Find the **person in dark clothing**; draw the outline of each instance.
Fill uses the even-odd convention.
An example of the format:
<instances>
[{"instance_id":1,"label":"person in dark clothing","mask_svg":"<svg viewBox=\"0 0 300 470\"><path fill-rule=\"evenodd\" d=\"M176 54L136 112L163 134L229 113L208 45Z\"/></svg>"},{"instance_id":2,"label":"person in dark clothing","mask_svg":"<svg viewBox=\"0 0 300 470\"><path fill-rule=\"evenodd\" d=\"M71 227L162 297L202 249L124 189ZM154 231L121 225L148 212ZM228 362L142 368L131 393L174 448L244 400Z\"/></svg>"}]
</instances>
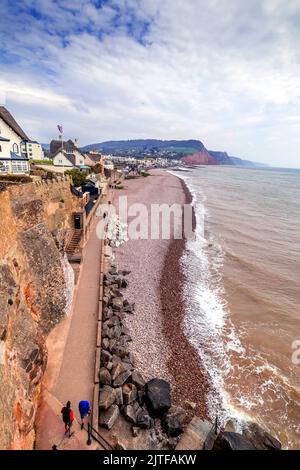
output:
<instances>
[{"instance_id":1,"label":"person in dark clothing","mask_svg":"<svg viewBox=\"0 0 300 470\"><path fill-rule=\"evenodd\" d=\"M69 433L69 437L71 437L71 429L74 419L74 414L72 409L71 408L71 403L69 400L66 404L66 406L62 408L61 412L62 414L62 418L65 425L65 434Z\"/></svg>"},{"instance_id":2,"label":"person in dark clothing","mask_svg":"<svg viewBox=\"0 0 300 470\"><path fill-rule=\"evenodd\" d=\"M81 419L81 429L83 429L84 425L84 421L85 417L89 415L90 413L90 405L88 401L84 400L83 400L79 402L79 411Z\"/></svg>"}]
</instances>

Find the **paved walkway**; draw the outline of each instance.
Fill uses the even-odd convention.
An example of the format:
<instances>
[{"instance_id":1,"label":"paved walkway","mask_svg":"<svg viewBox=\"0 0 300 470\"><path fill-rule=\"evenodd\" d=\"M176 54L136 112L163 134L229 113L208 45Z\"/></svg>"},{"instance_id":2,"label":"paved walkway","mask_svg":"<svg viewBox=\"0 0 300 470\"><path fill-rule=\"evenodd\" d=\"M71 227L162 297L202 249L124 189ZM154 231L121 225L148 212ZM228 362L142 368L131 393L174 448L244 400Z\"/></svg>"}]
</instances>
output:
<instances>
[{"instance_id":1,"label":"paved walkway","mask_svg":"<svg viewBox=\"0 0 300 470\"><path fill-rule=\"evenodd\" d=\"M80 400L88 400L92 405L94 378L94 368L98 313L101 246L100 240L96 237L96 219L90 233L89 239L84 249L82 266L74 297L73 305L71 314L62 321L50 334L47 339L47 344L49 352L49 360L43 382L43 388L41 404L38 411L36 449L51 449L53 444L58 445L60 449L88 449L95 448L95 445L86 447L87 433L81 430L76 419L73 427L75 432L71 438L64 438L64 429L60 412L63 405L67 400L71 400L71 406L77 419L79 419L78 404Z\"/></svg>"}]
</instances>

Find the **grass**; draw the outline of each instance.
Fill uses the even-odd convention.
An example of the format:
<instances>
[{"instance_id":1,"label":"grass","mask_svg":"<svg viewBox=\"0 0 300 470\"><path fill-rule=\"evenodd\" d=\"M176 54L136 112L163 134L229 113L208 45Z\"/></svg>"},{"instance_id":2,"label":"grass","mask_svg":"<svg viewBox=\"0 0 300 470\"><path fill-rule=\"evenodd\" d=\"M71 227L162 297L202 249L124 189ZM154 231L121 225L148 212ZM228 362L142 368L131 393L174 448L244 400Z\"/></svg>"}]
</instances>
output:
<instances>
[{"instance_id":1,"label":"grass","mask_svg":"<svg viewBox=\"0 0 300 470\"><path fill-rule=\"evenodd\" d=\"M141 172L141 174L140 172L141 176L146 177L150 176L150 173L149 173L145 171Z\"/></svg>"}]
</instances>

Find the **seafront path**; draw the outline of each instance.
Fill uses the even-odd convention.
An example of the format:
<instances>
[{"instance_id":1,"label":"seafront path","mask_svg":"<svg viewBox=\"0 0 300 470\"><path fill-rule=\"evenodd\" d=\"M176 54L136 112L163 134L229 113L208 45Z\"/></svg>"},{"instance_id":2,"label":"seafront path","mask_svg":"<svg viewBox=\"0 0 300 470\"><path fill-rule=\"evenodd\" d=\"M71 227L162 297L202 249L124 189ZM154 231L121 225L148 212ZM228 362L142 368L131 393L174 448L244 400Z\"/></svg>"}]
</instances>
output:
<instances>
[{"instance_id":1,"label":"seafront path","mask_svg":"<svg viewBox=\"0 0 300 470\"><path fill-rule=\"evenodd\" d=\"M83 259L77 284L75 290L71 312L50 334L47 339L47 345L49 353L48 363L43 382L41 402L38 410L36 424L36 450L50 450L55 443L59 450L84 449L95 449L96 445L86 446L87 434L85 430L80 430L78 404L80 400L87 400L92 404L94 381L94 371L99 295L101 247L101 243L96 234L97 217L91 228L88 240L83 251ZM75 418L72 429L74 433L70 438L64 436L64 427L61 417L61 409L67 400L71 400L71 407L74 412Z\"/></svg>"}]
</instances>

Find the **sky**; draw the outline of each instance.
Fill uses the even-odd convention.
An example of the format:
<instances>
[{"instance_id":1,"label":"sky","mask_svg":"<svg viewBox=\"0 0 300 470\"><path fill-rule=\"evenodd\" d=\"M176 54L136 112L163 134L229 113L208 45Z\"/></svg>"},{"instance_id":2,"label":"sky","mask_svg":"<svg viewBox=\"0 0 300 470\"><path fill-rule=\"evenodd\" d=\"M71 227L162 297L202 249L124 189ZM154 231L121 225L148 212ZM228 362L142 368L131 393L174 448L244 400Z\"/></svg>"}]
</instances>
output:
<instances>
[{"instance_id":1,"label":"sky","mask_svg":"<svg viewBox=\"0 0 300 470\"><path fill-rule=\"evenodd\" d=\"M79 146L109 140L140 138L177 139L200 139L208 149L226 151L231 155L283 167L300 167L300 0L58 0L0 0L0 102L6 106L31 138L46 143L58 136L57 124L64 124L64 138L78 138Z\"/></svg>"}]
</instances>

